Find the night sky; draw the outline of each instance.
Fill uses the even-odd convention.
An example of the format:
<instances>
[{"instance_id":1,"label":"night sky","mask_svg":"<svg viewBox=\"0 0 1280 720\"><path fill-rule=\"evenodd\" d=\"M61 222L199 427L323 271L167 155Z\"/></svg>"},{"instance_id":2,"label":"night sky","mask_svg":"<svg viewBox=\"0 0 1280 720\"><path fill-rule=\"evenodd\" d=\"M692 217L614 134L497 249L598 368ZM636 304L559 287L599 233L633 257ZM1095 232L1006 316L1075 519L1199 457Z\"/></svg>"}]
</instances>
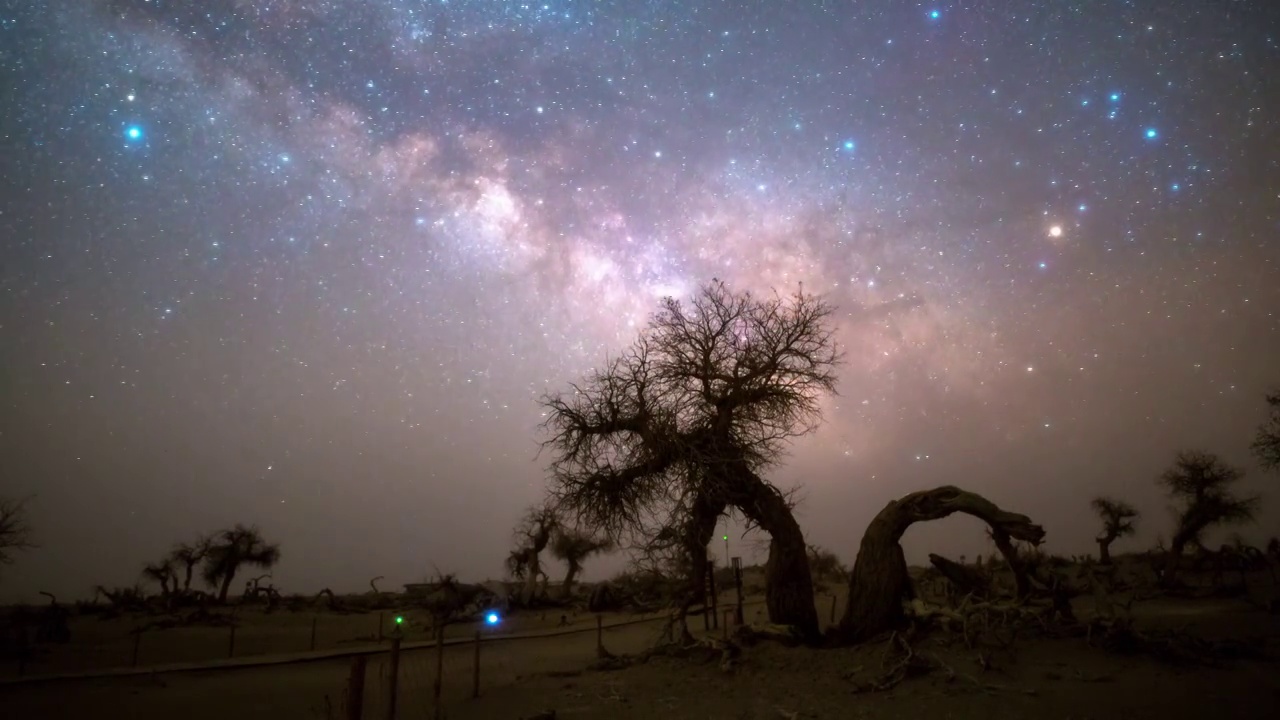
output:
<instances>
[{"instance_id":1,"label":"night sky","mask_svg":"<svg viewBox=\"0 0 1280 720\"><path fill-rule=\"evenodd\" d=\"M1179 447L1203 447L1249 469L1254 490L1278 484L1255 469L1247 447L1280 368L1280 12L1271 0L1135 2L740 2L420 0L0 0L0 493L30 495L39 548L5 571L3 597L87 594L92 584L129 584L174 542L242 520L284 545L274 582L284 591L359 590L373 574L395 586L439 570L498 577L516 518L547 486L538 401L629 344L663 295L685 297L714 277L738 290L822 292L838 309L838 339L847 357L821 431L800 441L770 479L804 487L800 516L808 538L852 560L865 524L891 497L954 482L1043 522L1052 552L1093 550L1089 498L1103 491L1134 502L1146 514L1137 540L1117 543L1116 551L1147 546L1172 525L1153 481ZM911 530L908 554L990 551L977 520L961 518ZM1255 537L1280 530L1280 494L1273 493Z\"/></svg>"}]
</instances>

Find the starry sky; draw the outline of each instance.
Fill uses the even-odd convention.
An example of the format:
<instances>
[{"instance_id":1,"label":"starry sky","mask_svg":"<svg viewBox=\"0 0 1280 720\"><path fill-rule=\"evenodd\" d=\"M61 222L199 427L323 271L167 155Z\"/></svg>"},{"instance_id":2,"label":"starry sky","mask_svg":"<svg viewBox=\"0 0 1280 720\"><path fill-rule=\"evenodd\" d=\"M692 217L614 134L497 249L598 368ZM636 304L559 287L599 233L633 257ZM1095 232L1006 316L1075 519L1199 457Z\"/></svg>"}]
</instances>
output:
<instances>
[{"instance_id":1,"label":"starry sky","mask_svg":"<svg viewBox=\"0 0 1280 720\"><path fill-rule=\"evenodd\" d=\"M809 538L852 560L864 525L891 497L954 482L1043 522L1053 552L1088 552L1096 529L1086 503L1102 491L1133 501L1147 515L1135 548L1170 530L1166 504L1152 482L1179 447L1203 447L1249 469L1253 489L1275 485L1252 464L1247 443L1264 414L1263 393L1280 381L1280 75L1280 13L1272 1L1026 2L503 0L0 0L0 491L35 496L31 516L41 546L5 572L4 596L33 598L35 589L85 595L93 583L126 584L175 541L239 521L257 523L285 552L274 579L284 591L359 590L373 574L408 583L437 570L498 577L515 519L547 486L538 401L629 343L663 296L685 297L714 277L739 290L821 292L833 305L845 361L821 431L798 442L770 479L803 488L799 516ZM990 551L977 520L951 519L909 532L908 555ZM1275 534L1280 510L1268 507L1256 534Z\"/></svg>"}]
</instances>

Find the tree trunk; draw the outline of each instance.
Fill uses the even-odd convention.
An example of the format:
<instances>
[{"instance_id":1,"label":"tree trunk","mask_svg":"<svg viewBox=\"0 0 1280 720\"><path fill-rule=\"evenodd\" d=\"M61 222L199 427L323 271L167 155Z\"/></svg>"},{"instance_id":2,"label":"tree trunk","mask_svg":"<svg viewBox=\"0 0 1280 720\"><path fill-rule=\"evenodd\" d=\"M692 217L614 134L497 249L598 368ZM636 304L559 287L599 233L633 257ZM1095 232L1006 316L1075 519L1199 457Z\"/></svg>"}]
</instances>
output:
<instances>
[{"instance_id":1,"label":"tree trunk","mask_svg":"<svg viewBox=\"0 0 1280 720\"><path fill-rule=\"evenodd\" d=\"M219 589L218 600L219 604L226 604L230 586L236 573L234 569L226 571Z\"/></svg>"},{"instance_id":2,"label":"tree trunk","mask_svg":"<svg viewBox=\"0 0 1280 720\"><path fill-rule=\"evenodd\" d=\"M1112 565L1112 559L1109 552L1109 547L1113 540L1112 538L1106 537L1099 537L1097 541L1099 548L1099 562L1103 565Z\"/></svg>"},{"instance_id":3,"label":"tree trunk","mask_svg":"<svg viewBox=\"0 0 1280 720\"><path fill-rule=\"evenodd\" d=\"M703 494L694 499L689 519L683 534L682 543L690 561L690 571L685 590L685 595L677 610L677 620L680 626L682 641L690 640L691 636L687 629L686 618L689 608L696 604L706 604L707 547L715 533L715 527L726 507L724 503L714 501Z\"/></svg>"},{"instance_id":4,"label":"tree trunk","mask_svg":"<svg viewBox=\"0 0 1280 720\"><path fill-rule=\"evenodd\" d=\"M577 563L571 561L567 561L568 569L565 577L562 583L561 592L562 598L566 600L572 598L572 587L581 566Z\"/></svg>"},{"instance_id":5,"label":"tree trunk","mask_svg":"<svg viewBox=\"0 0 1280 720\"><path fill-rule=\"evenodd\" d=\"M539 575L541 574L538 552L530 547L526 552L526 560L525 571L526 573L525 584L521 594L521 604L527 607L532 604L537 595Z\"/></svg>"},{"instance_id":6,"label":"tree trunk","mask_svg":"<svg viewBox=\"0 0 1280 720\"><path fill-rule=\"evenodd\" d=\"M993 530L1001 530L1011 537L1037 544L1043 540L1044 530L1025 516L1004 511L981 496L950 486L944 486L932 490L916 492L888 504L873 520L864 535L850 579L848 602L838 630L838 637L845 643L861 642L900 626L903 620L903 599L910 594L910 581L904 556L899 541L908 527L916 522L940 519L959 511L986 521Z\"/></svg>"},{"instance_id":7,"label":"tree trunk","mask_svg":"<svg viewBox=\"0 0 1280 720\"><path fill-rule=\"evenodd\" d=\"M1023 599L1029 596L1031 591L1030 581L1027 574L1025 565L1019 555L1008 533L1001 528L992 528L991 536L998 549L1004 557L1014 576L1015 584L1015 598Z\"/></svg>"},{"instance_id":8,"label":"tree trunk","mask_svg":"<svg viewBox=\"0 0 1280 720\"><path fill-rule=\"evenodd\" d=\"M808 551L801 529L783 495L763 480L748 471L742 479L747 483L742 490L748 497L746 502L734 503L764 531L770 533L770 551L766 566L766 603L771 624L794 626L805 642L816 642L820 636Z\"/></svg>"},{"instance_id":9,"label":"tree trunk","mask_svg":"<svg viewBox=\"0 0 1280 720\"><path fill-rule=\"evenodd\" d=\"M186 563L186 569L183 590L184 594L190 592L190 587L195 563Z\"/></svg>"}]
</instances>

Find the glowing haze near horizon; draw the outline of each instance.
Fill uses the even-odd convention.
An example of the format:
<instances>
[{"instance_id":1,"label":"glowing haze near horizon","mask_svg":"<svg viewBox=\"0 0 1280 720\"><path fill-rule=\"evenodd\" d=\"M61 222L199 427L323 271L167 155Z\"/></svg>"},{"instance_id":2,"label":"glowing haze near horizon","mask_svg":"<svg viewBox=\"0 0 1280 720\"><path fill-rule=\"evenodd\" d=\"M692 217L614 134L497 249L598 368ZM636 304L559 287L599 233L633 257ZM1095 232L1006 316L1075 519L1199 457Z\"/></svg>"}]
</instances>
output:
<instances>
[{"instance_id":1,"label":"glowing haze near horizon","mask_svg":"<svg viewBox=\"0 0 1280 720\"><path fill-rule=\"evenodd\" d=\"M86 593L91 584L128 584L175 541L242 520L284 545L274 580L283 590L361 589L373 574L394 586L438 570L497 577L516 517L546 486L537 400L629 343L662 296L686 297L714 276L741 290L822 292L833 304L846 360L822 430L797 444L771 478L804 487L801 519L809 538L852 560L864 525L891 497L954 482L1043 522L1054 552L1092 550L1089 498L1104 491L1133 501L1147 514L1134 549L1170 527L1153 479L1180 446L1204 447L1252 469L1246 445L1263 412L1262 393L1280 380L1280 123L1280 24L1270 3L571 2L284 0L0 2L0 451L5 495L30 495L39 548L5 571L5 597ZM908 534L909 554L989 551L977 521L944 521ZM1274 506L1254 533L1276 532Z\"/></svg>"}]
</instances>

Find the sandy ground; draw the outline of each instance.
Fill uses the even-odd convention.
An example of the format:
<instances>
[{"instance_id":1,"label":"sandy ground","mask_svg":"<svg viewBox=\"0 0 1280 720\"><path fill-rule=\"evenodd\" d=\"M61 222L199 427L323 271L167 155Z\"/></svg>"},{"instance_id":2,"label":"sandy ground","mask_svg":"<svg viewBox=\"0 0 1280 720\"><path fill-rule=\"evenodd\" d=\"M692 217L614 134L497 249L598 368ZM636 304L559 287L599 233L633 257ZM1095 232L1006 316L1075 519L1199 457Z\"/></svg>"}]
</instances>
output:
<instances>
[{"instance_id":1,"label":"sandy ground","mask_svg":"<svg viewBox=\"0 0 1280 720\"><path fill-rule=\"evenodd\" d=\"M940 720L946 718L1126 718L1270 718L1280 704L1280 667L1268 661L1236 661L1215 667L1174 667L1143 657L1109 655L1080 639L1019 639L1011 651L992 653L993 669L980 669L974 652L940 634L915 646L943 660L959 677L950 681L939 671L908 680L887 693L857 693L857 684L879 674L883 644L834 650L788 648L765 644L748 649L737 666L726 673L714 662L661 657L617 671L587 670L595 657L595 634L590 632L556 637L488 643L481 646L481 698L471 699L473 646L446 647L443 691L445 718L518 718L555 708L558 718L867 718ZM19 718L236 718L340 718L350 659L259 668L152 675L125 679L68 681L0 687L0 716ZM1177 627L1208 639L1255 639L1266 644L1271 658L1280 655L1280 618L1239 599L1158 600L1135 604L1134 615L1141 630ZM435 650L405 651L401 662L398 718L430 717ZM605 631L605 646L614 653L635 653L654 644L660 625L654 621ZM369 661L364 718L386 718L389 679L384 655ZM527 616L511 628L526 631L558 624L557 614L544 620ZM831 598L819 597L820 616L827 621ZM1090 600L1077 602L1081 618L1091 616ZM594 616L583 616L576 622L594 627ZM453 633L468 635L474 628L458 627Z\"/></svg>"}]
</instances>

